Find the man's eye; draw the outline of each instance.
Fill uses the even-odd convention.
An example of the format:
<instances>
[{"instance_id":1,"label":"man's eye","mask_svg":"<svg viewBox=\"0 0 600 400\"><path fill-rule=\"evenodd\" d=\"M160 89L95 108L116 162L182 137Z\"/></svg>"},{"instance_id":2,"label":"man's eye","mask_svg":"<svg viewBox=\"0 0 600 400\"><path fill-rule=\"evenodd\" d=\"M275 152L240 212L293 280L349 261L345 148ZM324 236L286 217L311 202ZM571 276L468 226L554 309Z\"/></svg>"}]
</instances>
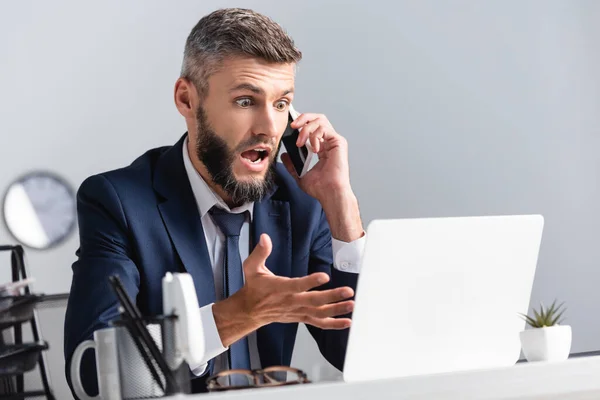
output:
<instances>
[{"instance_id":1,"label":"man's eye","mask_svg":"<svg viewBox=\"0 0 600 400\"><path fill-rule=\"evenodd\" d=\"M283 101L281 101L276 103L276 108L281 111L285 110L287 106L287 102Z\"/></svg>"},{"instance_id":2,"label":"man's eye","mask_svg":"<svg viewBox=\"0 0 600 400\"><path fill-rule=\"evenodd\" d=\"M250 99L246 98L242 99L240 99L236 100L236 102L239 106L244 108L249 107L252 103L252 101Z\"/></svg>"}]
</instances>

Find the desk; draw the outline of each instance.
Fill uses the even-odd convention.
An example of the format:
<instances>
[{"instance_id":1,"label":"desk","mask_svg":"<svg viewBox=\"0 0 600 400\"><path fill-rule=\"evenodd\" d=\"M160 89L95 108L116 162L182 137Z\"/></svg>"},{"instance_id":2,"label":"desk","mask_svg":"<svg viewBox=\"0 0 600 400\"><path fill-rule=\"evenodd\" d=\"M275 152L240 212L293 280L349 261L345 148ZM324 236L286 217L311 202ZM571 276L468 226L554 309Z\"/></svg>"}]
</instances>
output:
<instances>
[{"instance_id":1,"label":"desk","mask_svg":"<svg viewBox=\"0 0 600 400\"><path fill-rule=\"evenodd\" d=\"M494 369L471 371L356 383L333 382L292 386L284 388L258 389L244 390L235 392L172 396L173 400L203 399L210 398L217 400L239 399L250 400L305 400L338 399L349 400L424 399L447 400L480 399L492 400L507 399L515 400L552 399L574 399L579 400L600 399L600 355L591 357L574 358L558 363L523 363L510 367Z\"/></svg>"}]
</instances>

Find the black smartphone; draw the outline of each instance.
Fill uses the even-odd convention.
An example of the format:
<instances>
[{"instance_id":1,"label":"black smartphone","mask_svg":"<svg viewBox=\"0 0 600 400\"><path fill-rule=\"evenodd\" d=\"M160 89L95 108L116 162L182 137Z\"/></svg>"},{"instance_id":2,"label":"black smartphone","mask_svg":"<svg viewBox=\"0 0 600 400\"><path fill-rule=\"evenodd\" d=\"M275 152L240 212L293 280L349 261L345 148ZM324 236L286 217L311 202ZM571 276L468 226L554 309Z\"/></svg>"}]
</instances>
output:
<instances>
[{"instance_id":1,"label":"black smartphone","mask_svg":"<svg viewBox=\"0 0 600 400\"><path fill-rule=\"evenodd\" d=\"M296 171L299 177L302 177L308 170L313 153L306 145L299 147L296 144L299 134L299 130L291 128L291 123L300 115L295 111L291 105L290 106L288 117L288 123L282 137L282 141L287 153L288 153Z\"/></svg>"}]
</instances>

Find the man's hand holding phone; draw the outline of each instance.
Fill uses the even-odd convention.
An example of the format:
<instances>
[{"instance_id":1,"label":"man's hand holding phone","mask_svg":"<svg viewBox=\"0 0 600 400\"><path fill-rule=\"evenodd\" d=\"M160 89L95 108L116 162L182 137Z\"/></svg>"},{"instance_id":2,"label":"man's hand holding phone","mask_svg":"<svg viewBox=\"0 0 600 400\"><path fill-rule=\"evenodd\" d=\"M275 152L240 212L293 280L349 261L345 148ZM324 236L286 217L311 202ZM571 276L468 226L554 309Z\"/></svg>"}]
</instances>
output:
<instances>
[{"instance_id":1,"label":"man's hand holding phone","mask_svg":"<svg viewBox=\"0 0 600 400\"><path fill-rule=\"evenodd\" d=\"M338 134L326 116L322 114L304 113L299 115L290 123L290 127L299 131L295 145L299 148L309 144L314 152L318 157L318 162L307 172L302 177L297 171L289 154L283 153L281 159L289 173L294 177L302 189L321 203L328 221L333 237L338 240L348 242L356 240L363 236L364 232L360 218L358 202L352 190L350 183L348 157L348 144L345 138ZM288 151L290 146L284 142Z\"/></svg>"}]
</instances>

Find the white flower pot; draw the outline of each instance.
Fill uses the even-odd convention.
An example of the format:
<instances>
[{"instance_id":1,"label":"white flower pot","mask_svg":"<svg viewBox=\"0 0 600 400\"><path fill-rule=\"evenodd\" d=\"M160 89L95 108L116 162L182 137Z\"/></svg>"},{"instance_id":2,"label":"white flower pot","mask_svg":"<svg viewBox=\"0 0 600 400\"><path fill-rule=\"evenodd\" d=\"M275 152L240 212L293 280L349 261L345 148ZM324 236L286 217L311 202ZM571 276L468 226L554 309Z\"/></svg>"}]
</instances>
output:
<instances>
[{"instance_id":1,"label":"white flower pot","mask_svg":"<svg viewBox=\"0 0 600 400\"><path fill-rule=\"evenodd\" d=\"M570 352L572 337L572 331L570 325L557 325L549 327L528 329L520 332L520 339L524 355L529 362L540 361L547 361L551 362L567 360Z\"/></svg>"}]
</instances>

